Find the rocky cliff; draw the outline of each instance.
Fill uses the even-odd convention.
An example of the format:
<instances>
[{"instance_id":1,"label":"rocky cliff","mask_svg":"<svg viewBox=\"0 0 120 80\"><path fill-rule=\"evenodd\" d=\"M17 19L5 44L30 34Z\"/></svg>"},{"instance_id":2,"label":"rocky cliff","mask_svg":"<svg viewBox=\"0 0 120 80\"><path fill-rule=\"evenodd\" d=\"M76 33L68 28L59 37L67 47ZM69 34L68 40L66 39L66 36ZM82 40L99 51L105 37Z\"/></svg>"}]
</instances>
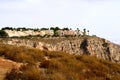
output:
<instances>
[{"instance_id":1,"label":"rocky cliff","mask_svg":"<svg viewBox=\"0 0 120 80\"><path fill-rule=\"evenodd\" d=\"M19 46L24 46L33 48L37 48L43 50L57 51L61 51L66 52L72 54L79 55L83 55L83 54L91 56L96 56L96 57L111 61L113 62L120 63L120 46L109 41L98 37L88 36L84 37L74 38L67 38L63 39L57 38L59 39L57 43L56 40L58 39L51 39L53 40L48 39L49 43L42 41L30 40L26 39L28 40L24 39L16 39L4 40L3 43L6 44L14 45Z\"/></svg>"}]
</instances>

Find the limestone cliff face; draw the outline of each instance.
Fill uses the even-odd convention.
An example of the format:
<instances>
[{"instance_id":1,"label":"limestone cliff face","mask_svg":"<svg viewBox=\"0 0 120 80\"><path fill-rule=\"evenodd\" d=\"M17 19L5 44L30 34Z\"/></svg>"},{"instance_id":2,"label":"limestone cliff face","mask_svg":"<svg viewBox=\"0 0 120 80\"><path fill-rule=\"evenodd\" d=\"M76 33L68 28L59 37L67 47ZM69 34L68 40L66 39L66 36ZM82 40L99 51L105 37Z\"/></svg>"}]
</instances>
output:
<instances>
[{"instance_id":1,"label":"limestone cliff face","mask_svg":"<svg viewBox=\"0 0 120 80\"><path fill-rule=\"evenodd\" d=\"M100 58L114 62L120 63L120 46L104 39L99 38L95 37L90 37L88 38L83 38L75 40L67 40L63 42L61 42L57 44L56 44L55 48L56 46L56 50L61 51L67 52L73 54L83 55L84 54L98 57L99 58Z\"/></svg>"},{"instance_id":2,"label":"limestone cliff face","mask_svg":"<svg viewBox=\"0 0 120 80\"><path fill-rule=\"evenodd\" d=\"M63 41L58 42L53 44L54 43L45 43L44 41L42 42L36 41L26 40L22 39L24 40L14 39L5 41L2 43L9 44L20 46L25 46L33 48L37 48L42 50L46 49L44 50L57 51L61 51L66 52L72 54L81 55L85 54L91 56L96 56L96 57L111 61L113 62L120 63L120 46L104 39L103 39L96 37L92 37L88 36L90 37L83 37L77 38L73 40L74 39L67 39Z\"/></svg>"}]
</instances>

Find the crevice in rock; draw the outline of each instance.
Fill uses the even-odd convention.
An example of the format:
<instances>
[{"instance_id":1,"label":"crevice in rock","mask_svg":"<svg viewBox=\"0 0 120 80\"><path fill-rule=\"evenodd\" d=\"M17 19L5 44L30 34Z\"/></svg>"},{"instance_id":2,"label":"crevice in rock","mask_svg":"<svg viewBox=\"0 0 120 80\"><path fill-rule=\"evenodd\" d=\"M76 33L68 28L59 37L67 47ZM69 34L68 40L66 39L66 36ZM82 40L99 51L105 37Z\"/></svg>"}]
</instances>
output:
<instances>
[{"instance_id":1,"label":"crevice in rock","mask_svg":"<svg viewBox=\"0 0 120 80\"><path fill-rule=\"evenodd\" d=\"M81 42L80 47L83 51L83 53L87 54L85 55L90 55L90 54L87 48L88 44L88 40L86 39L84 39L82 43Z\"/></svg>"},{"instance_id":2,"label":"crevice in rock","mask_svg":"<svg viewBox=\"0 0 120 80\"><path fill-rule=\"evenodd\" d=\"M109 46L109 43L105 42L101 45L103 46L105 51L104 53L106 56L106 60L107 58L110 62L111 60L111 54Z\"/></svg>"}]
</instances>

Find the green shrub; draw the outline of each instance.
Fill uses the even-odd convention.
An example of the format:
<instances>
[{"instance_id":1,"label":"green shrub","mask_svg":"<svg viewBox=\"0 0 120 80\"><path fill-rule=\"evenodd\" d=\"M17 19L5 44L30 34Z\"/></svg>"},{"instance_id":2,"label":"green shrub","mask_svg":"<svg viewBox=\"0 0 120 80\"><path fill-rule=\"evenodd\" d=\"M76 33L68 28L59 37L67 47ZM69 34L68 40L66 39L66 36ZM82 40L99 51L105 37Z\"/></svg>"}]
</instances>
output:
<instances>
[{"instance_id":1,"label":"green shrub","mask_svg":"<svg viewBox=\"0 0 120 80\"><path fill-rule=\"evenodd\" d=\"M4 30L0 30L0 37L4 38L9 36L8 35Z\"/></svg>"}]
</instances>

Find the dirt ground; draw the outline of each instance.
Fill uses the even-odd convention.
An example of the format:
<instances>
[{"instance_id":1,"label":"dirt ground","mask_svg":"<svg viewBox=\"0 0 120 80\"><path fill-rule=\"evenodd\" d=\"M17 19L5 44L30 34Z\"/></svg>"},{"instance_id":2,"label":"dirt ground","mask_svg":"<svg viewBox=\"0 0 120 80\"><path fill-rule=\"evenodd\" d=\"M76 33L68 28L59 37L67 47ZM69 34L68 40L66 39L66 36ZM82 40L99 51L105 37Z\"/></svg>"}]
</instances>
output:
<instances>
[{"instance_id":1,"label":"dirt ground","mask_svg":"<svg viewBox=\"0 0 120 80\"><path fill-rule=\"evenodd\" d=\"M19 66L18 63L11 61L12 60L5 59L1 57L0 58L0 80L4 80L6 73L10 71L13 67L18 67Z\"/></svg>"}]
</instances>

